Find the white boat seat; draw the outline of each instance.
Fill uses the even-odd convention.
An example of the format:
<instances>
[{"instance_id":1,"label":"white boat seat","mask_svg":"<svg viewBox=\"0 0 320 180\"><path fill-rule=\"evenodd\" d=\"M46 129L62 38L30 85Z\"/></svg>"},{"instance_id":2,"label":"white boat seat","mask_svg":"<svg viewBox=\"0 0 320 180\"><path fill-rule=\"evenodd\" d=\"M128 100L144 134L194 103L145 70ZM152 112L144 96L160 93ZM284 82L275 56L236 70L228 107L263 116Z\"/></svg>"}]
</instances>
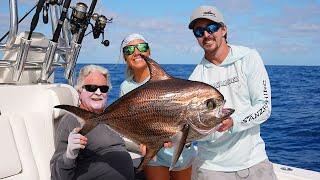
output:
<instances>
[{"instance_id":1,"label":"white boat seat","mask_svg":"<svg viewBox=\"0 0 320 180\"><path fill-rule=\"evenodd\" d=\"M9 113L4 113L9 116L5 116L3 112L0 118L0 136L3 137L4 142L4 146L2 146L0 156L1 161L0 162L0 179L35 179L33 180L39 179L39 174L33 154L29 138L25 124L23 118Z\"/></svg>"},{"instance_id":2,"label":"white boat seat","mask_svg":"<svg viewBox=\"0 0 320 180\"><path fill-rule=\"evenodd\" d=\"M0 149L1 159L0 170L0 178L8 177L7 179L39 179L43 180L50 179L50 160L54 150L54 132L56 124L58 124L62 111L52 108L56 105L63 104L77 105L78 101L78 95L75 89L68 85L62 84L53 84L51 85L21 85L17 86L11 85L0 85L0 106L1 116L0 114L1 137L5 137L5 148ZM10 160L10 163L6 164L1 156L14 157L14 161ZM7 155L9 151L11 155Z\"/></svg>"}]
</instances>

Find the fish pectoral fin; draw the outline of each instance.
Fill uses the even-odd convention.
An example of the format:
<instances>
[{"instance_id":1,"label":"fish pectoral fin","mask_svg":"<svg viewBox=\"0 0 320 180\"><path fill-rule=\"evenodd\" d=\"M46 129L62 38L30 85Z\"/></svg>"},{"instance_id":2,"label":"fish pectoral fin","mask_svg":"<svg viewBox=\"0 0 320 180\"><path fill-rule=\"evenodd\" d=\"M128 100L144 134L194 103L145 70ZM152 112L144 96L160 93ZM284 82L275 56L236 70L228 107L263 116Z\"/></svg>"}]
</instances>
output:
<instances>
[{"instance_id":1,"label":"fish pectoral fin","mask_svg":"<svg viewBox=\"0 0 320 180\"><path fill-rule=\"evenodd\" d=\"M58 105L53 108L57 108L65 110L70 113L76 116L81 118L84 122L80 122L83 126L80 132L80 134L84 135L88 133L90 131L95 127L96 127L98 123L94 121L90 120L95 118L100 115L94 113L80 108L75 106L65 105Z\"/></svg>"},{"instance_id":2,"label":"fish pectoral fin","mask_svg":"<svg viewBox=\"0 0 320 180\"><path fill-rule=\"evenodd\" d=\"M181 154L185 145L188 135L190 127L188 124L185 124L180 132L175 136L176 140L177 143L173 143L177 145L176 146L174 150L173 156L169 170L171 171L173 169Z\"/></svg>"},{"instance_id":3,"label":"fish pectoral fin","mask_svg":"<svg viewBox=\"0 0 320 180\"><path fill-rule=\"evenodd\" d=\"M139 172L144 169L144 168L147 164L149 161L150 160L154 157L161 148L163 144L162 144L157 148L148 148L147 146L146 151L146 155L142 158L141 162L138 167L137 172Z\"/></svg>"}]
</instances>

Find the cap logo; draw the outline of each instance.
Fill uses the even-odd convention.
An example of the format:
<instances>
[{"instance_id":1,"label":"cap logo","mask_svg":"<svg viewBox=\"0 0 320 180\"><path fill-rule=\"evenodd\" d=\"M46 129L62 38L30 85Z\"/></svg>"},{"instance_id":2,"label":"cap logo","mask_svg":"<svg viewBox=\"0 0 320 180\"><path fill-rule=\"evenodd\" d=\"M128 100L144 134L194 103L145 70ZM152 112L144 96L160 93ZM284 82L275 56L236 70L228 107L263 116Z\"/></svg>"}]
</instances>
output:
<instances>
[{"instance_id":1,"label":"cap logo","mask_svg":"<svg viewBox=\"0 0 320 180\"><path fill-rule=\"evenodd\" d=\"M203 12L203 16L215 16L216 18L216 16L213 12L209 11L205 11L207 12Z\"/></svg>"}]
</instances>

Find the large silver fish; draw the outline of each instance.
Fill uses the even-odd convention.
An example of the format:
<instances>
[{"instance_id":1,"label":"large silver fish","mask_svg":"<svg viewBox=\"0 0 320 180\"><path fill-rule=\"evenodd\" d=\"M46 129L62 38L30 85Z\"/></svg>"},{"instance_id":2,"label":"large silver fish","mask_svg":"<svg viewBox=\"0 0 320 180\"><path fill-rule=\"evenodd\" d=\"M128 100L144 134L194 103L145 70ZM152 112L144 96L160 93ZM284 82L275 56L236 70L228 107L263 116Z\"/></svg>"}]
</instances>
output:
<instances>
[{"instance_id":1,"label":"large silver fish","mask_svg":"<svg viewBox=\"0 0 320 180\"><path fill-rule=\"evenodd\" d=\"M77 107L65 105L56 106L56 108L64 109L82 118L85 122L81 132L85 135L99 123L105 123L118 132L128 138L137 143L146 145L147 149L146 154L139 166L138 170L142 170L149 160L155 156L158 151L162 148L164 143L170 141L174 141L176 146L171 166L171 168L175 165L182 151L185 144L201 138L215 131L216 127L225 119L229 117L235 110L223 107L225 103L223 95L213 87L204 83L175 78L169 75L153 60L143 56L147 64L150 71L150 80L143 85L135 89L123 96L107 107L105 111L101 114L97 114L83 110Z\"/></svg>"}]
</instances>

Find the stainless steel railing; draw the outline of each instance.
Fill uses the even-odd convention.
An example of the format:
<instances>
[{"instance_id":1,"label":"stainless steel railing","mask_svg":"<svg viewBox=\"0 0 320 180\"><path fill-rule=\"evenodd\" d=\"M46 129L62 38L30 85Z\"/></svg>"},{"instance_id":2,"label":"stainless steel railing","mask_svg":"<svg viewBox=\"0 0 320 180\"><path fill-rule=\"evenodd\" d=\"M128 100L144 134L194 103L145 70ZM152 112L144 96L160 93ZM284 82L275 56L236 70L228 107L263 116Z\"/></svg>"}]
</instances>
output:
<instances>
[{"instance_id":1,"label":"stainless steel railing","mask_svg":"<svg viewBox=\"0 0 320 180\"><path fill-rule=\"evenodd\" d=\"M12 81L18 83L24 70L41 70L37 81L43 83L47 81L56 67L61 67L65 68L65 78L69 80L69 83L73 84L73 73L81 49L81 45L85 30L91 24L93 26L90 22L97 0L92 0L89 12L86 12L85 19L81 21L77 21L77 17L73 19L72 15L76 15L77 5L82 5L85 3L79 3L74 7L70 18L65 20L61 21L62 14L67 17L71 14L68 11L71 0L59 0L48 0L44 3L50 3L49 9L49 14L51 21L53 39L48 43L47 47L40 46L32 44L32 35L29 39L21 37L20 44L15 44L17 38L18 28L18 9L17 0L9 0L10 16L10 27L8 36L5 43L0 43L0 50L7 51L17 51L17 55L15 60L4 59L0 60L0 68L9 68L12 72ZM45 54L44 59L30 60L28 60L28 56L29 52L35 52ZM78 31L74 32L74 27L79 27ZM94 32L103 33L104 29ZM108 23L113 20L105 18ZM37 6L37 11L39 16L39 6ZM37 3L43 5L44 1L40 2ZM37 25L37 21L32 25ZM94 38L99 37L95 34ZM101 25L98 27L106 27ZM96 19L92 18L95 22ZM61 32L62 36L59 36ZM48 6L49 4L44 4ZM73 23L71 28L71 23Z\"/></svg>"}]
</instances>

